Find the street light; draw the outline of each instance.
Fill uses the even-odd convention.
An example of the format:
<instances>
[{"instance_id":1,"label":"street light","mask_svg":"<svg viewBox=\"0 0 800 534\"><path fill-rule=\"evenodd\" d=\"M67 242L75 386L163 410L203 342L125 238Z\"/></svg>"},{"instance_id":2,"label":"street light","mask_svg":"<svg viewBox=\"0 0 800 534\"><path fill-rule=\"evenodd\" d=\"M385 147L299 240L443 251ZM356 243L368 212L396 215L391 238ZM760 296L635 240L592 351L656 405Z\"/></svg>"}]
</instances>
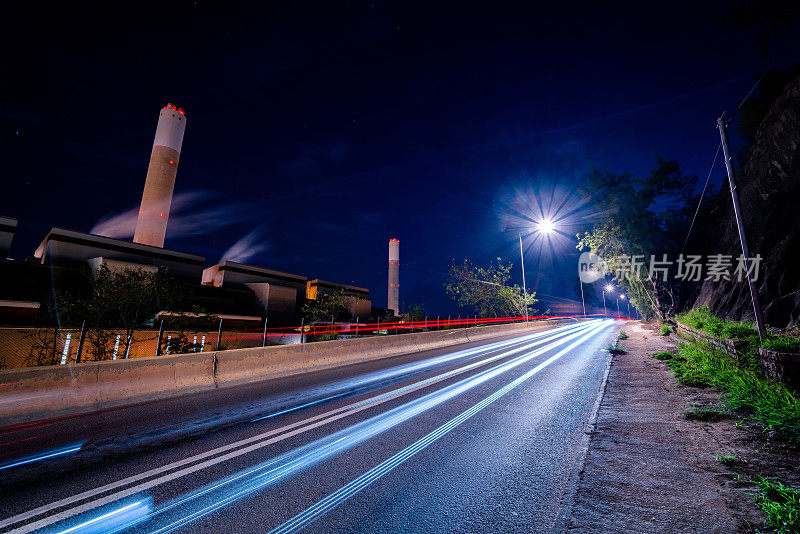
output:
<instances>
[{"instance_id":1,"label":"street light","mask_svg":"<svg viewBox=\"0 0 800 534\"><path fill-rule=\"evenodd\" d=\"M557 229L554 221L548 218L544 218L539 221L536 224L535 232L545 236L549 236ZM519 235L520 243L521 260L523 263L523 289L525 293L524 259L522 245L521 231ZM582 282L579 277L579 282L581 295L583 314L585 317L586 313L585 299L582 286ZM527 305L526 307L526 315L527 313Z\"/></svg>"},{"instance_id":2,"label":"street light","mask_svg":"<svg viewBox=\"0 0 800 534\"><path fill-rule=\"evenodd\" d=\"M622 299L623 299L624 301L625 297L624 295L620 295L617 299L618 316L622 315L621 314L619 306L619 300Z\"/></svg>"},{"instance_id":3,"label":"street light","mask_svg":"<svg viewBox=\"0 0 800 534\"><path fill-rule=\"evenodd\" d=\"M605 297L605 293L608 292L610 293L613 292L614 287L610 284L607 284L603 290L602 292L603 298L604 315L608 315L606 306Z\"/></svg>"},{"instance_id":4,"label":"street light","mask_svg":"<svg viewBox=\"0 0 800 534\"><path fill-rule=\"evenodd\" d=\"M525 278L524 263L524 258L521 232L519 232L519 237L521 260L522 277L523 287L523 293L525 305L525 314L526 322L527 324L528 318L527 295Z\"/></svg>"}]
</instances>

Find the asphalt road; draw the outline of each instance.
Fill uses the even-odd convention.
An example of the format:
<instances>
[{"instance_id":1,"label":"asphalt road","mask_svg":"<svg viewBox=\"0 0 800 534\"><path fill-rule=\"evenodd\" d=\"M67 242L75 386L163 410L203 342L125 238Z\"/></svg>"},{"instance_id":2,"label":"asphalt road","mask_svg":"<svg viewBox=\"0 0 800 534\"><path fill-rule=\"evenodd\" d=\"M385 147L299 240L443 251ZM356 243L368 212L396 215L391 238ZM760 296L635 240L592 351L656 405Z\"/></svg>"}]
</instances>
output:
<instances>
[{"instance_id":1,"label":"asphalt road","mask_svg":"<svg viewBox=\"0 0 800 534\"><path fill-rule=\"evenodd\" d=\"M0 532L290 532L303 530L313 532L558 532L570 503L577 469L585 450L586 432L610 358L605 349L616 333L613 320L596 321L387 359L294 377L229 388L84 415L65 415L54 419L0 429Z\"/></svg>"}]
</instances>

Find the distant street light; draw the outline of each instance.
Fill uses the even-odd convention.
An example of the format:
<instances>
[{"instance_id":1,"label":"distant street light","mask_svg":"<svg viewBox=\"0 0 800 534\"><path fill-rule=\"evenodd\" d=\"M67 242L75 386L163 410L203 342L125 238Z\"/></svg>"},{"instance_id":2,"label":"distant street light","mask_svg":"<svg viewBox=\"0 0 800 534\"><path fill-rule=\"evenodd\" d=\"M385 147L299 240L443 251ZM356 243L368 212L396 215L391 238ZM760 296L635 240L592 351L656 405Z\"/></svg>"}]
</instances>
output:
<instances>
[{"instance_id":1,"label":"distant street light","mask_svg":"<svg viewBox=\"0 0 800 534\"><path fill-rule=\"evenodd\" d=\"M603 290L602 292L603 298L604 315L608 315L605 299L605 293L608 292L610 293L613 292L613 287L611 284L607 284Z\"/></svg>"},{"instance_id":2,"label":"distant street light","mask_svg":"<svg viewBox=\"0 0 800 534\"><path fill-rule=\"evenodd\" d=\"M621 316L621 314L619 306L619 300L622 299L624 300L625 296L623 295L619 295L617 299L618 316Z\"/></svg>"}]
</instances>

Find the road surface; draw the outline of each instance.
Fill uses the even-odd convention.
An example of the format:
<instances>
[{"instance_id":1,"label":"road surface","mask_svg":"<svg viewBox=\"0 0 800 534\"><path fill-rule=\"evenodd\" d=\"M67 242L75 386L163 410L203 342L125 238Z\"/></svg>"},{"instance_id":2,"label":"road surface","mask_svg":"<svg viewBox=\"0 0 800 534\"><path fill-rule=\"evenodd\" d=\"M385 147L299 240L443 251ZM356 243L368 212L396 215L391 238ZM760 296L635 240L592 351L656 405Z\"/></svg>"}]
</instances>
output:
<instances>
[{"instance_id":1,"label":"road surface","mask_svg":"<svg viewBox=\"0 0 800 534\"><path fill-rule=\"evenodd\" d=\"M609 362L608 345L617 331L613 320L596 320L536 332L396 357L283 379L222 389L83 415L72 415L0 429L0 532L296 532L558 532L570 505L576 468L585 452L587 423L592 416Z\"/></svg>"}]
</instances>

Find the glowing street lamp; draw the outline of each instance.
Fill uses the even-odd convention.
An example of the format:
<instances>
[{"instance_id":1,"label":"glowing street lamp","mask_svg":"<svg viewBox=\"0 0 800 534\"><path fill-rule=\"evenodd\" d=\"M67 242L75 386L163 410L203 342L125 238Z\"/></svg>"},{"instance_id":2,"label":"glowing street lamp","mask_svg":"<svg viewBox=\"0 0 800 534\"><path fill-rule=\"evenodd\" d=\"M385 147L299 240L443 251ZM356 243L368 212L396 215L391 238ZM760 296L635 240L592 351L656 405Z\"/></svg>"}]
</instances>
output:
<instances>
[{"instance_id":1,"label":"glowing street lamp","mask_svg":"<svg viewBox=\"0 0 800 534\"><path fill-rule=\"evenodd\" d=\"M538 224L538 231L545 235L549 235L555 230L555 226L553 222L549 219L542 219Z\"/></svg>"},{"instance_id":2,"label":"glowing street lamp","mask_svg":"<svg viewBox=\"0 0 800 534\"><path fill-rule=\"evenodd\" d=\"M605 297L605 293L607 292L612 293L614 288L611 284L607 284L603 290L602 292L603 298L604 315L608 315L606 306Z\"/></svg>"},{"instance_id":3,"label":"glowing street lamp","mask_svg":"<svg viewBox=\"0 0 800 534\"><path fill-rule=\"evenodd\" d=\"M624 301L625 297L624 295L620 295L617 299L618 316L622 315L621 314L619 306L619 300L622 299L623 299Z\"/></svg>"}]
</instances>

